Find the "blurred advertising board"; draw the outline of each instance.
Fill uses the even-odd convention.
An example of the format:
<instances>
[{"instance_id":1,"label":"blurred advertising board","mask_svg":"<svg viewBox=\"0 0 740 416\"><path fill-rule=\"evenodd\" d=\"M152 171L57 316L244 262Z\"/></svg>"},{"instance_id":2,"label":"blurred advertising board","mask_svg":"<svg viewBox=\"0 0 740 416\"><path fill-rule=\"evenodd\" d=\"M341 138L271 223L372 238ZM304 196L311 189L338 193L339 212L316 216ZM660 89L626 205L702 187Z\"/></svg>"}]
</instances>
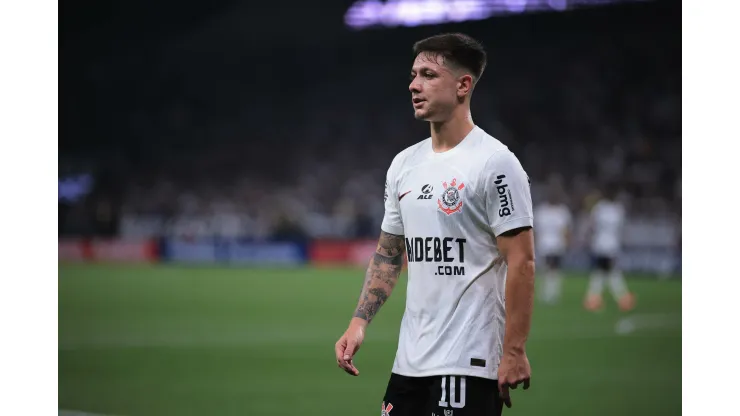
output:
<instances>
[{"instance_id":1,"label":"blurred advertising board","mask_svg":"<svg viewBox=\"0 0 740 416\"><path fill-rule=\"evenodd\" d=\"M309 251L309 257L311 264L315 265L324 266L341 265L348 266L367 266L377 246L377 240L314 240L310 246Z\"/></svg>"},{"instance_id":2,"label":"blurred advertising board","mask_svg":"<svg viewBox=\"0 0 740 416\"><path fill-rule=\"evenodd\" d=\"M127 240L105 239L60 239L58 242L58 260L71 262L80 261L123 262L135 263L138 262L152 262L157 260L158 256L158 249L156 241L152 240Z\"/></svg>"},{"instance_id":3,"label":"blurred advertising board","mask_svg":"<svg viewBox=\"0 0 740 416\"><path fill-rule=\"evenodd\" d=\"M58 243L58 261L83 261L91 257L89 250L89 245L86 241L78 239L60 239Z\"/></svg>"},{"instance_id":4,"label":"blurred advertising board","mask_svg":"<svg viewBox=\"0 0 740 416\"><path fill-rule=\"evenodd\" d=\"M305 264L307 260L307 253L306 244L299 242L250 241L246 240L217 238L195 239L169 238L162 241L161 249L162 261L193 263L214 263L240 265L252 265L277 266L300 265Z\"/></svg>"},{"instance_id":5,"label":"blurred advertising board","mask_svg":"<svg viewBox=\"0 0 740 416\"><path fill-rule=\"evenodd\" d=\"M85 261L141 263L158 261L197 264L220 264L250 266L297 266L309 263L315 266L337 266L366 267L376 248L377 240L314 240L308 243L287 241L257 241L217 238L166 238L159 241L154 239L138 240L86 239L60 239L58 243L58 261L81 262ZM662 274L681 273L681 249L656 246L650 247L626 246L617 260L625 272L642 272ZM590 269L592 259L587 250L573 250L564 256L563 265L566 269L586 271Z\"/></svg>"}]
</instances>

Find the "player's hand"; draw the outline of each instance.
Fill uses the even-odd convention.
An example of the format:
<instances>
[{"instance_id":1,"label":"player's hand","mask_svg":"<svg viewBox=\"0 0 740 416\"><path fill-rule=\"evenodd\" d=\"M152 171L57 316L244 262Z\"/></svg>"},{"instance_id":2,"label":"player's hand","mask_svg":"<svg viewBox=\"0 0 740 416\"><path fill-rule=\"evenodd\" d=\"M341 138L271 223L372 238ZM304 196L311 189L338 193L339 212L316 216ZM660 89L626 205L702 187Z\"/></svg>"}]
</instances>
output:
<instances>
[{"instance_id":1,"label":"player's hand","mask_svg":"<svg viewBox=\"0 0 740 416\"><path fill-rule=\"evenodd\" d=\"M505 352L499 366L498 373L498 384L500 396L509 409L512 405L509 389L516 389L519 384L523 384L525 390L529 388L531 375L531 368L526 354L523 350L522 352Z\"/></svg>"},{"instance_id":2,"label":"player's hand","mask_svg":"<svg viewBox=\"0 0 740 416\"><path fill-rule=\"evenodd\" d=\"M359 376L359 370L353 365L353 357L359 349L364 339L365 325L367 325L356 321L360 318L353 318L348 329L346 331L335 345L335 351L338 366L343 369L349 374L355 376Z\"/></svg>"}]
</instances>

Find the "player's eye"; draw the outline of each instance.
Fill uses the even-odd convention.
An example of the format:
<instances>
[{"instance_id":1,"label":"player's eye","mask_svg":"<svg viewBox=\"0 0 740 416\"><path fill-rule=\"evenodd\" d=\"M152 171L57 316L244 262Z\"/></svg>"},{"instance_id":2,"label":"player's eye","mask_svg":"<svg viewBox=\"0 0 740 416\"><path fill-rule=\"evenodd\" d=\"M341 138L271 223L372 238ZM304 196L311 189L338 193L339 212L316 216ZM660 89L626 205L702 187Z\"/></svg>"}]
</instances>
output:
<instances>
[{"instance_id":1,"label":"player's eye","mask_svg":"<svg viewBox=\"0 0 740 416\"><path fill-rule=\"evenodd\" d=\"M413 81L416 76L416 74L412 74L414 73L410 74L409 79L411 81Z\"/></svg>"},{"instance_id":2,"label":"player's eye","mask_svg":"<svg viewBox=\"0 0 740 416\"><path fill-rule=\"evenodd\" d=\"M424 75L424 77L429 78L433 78L437 75L436 74L429 72L425 72Z\"/></svg>"}]
</instances>

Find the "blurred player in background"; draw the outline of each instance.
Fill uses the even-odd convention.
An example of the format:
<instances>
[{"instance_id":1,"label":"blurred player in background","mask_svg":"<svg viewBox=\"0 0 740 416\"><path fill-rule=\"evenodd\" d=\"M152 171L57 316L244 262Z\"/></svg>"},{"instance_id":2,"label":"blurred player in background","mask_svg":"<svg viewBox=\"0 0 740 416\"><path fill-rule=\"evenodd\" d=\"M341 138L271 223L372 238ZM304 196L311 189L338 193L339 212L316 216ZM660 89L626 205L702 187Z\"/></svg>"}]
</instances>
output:
<instances>
[{"instance_id":1,"label":"blurred player in background","mask_svg":"<svg viewBox=\"0 0 740 416\"><path fill-rule=\"evenodd\" d=\"M589 229L592 258L592 270L587 294L584 303L585 308L592 311L601 309L603 305L602 293L606 281L613 296L622 310L627 311L633 309L635 302L635 296L629 292L626 282L618 265L618 261L621 248L622 233L625 221L625 208L617 199L617 190L615 185L611 184L606 186L603 195L593 207L590 214Z\"/></svg>"},{"instance_id":2,"label":"blurred player in background","mask_svg":"<svg viewBox=\"0 0 740 416\"><path fill-rule=\"evenodd\" d=\"M363 341L366 328L397 284L405 256L408 263L407 298L395 360L382 405L382 414L391 416L470 415L501 415L503 404L510 406L509 388L528 387L531 372L525 349L531 322L535 269L532 204L528 177L515 155L506 146L472 123L470 97L486 65L486 52L476 40L462 34L444 34L416 42L409 88L416 119L429 121L431 137L400 152L391 163L386 179L385 212L377 251L370 263L356 311L346 332L335 345L337 364L351 375L360 375L352 360Z\"/></svg>"},{"instance_id":3,"label":"blurred player in background","mask_svg":"<svg viewBox=\"0 0 740 416\"><path fill-rule=\"evenodd\" d=\"M561 188L557 185L551 184L548 190L547 200L535 209L536 246L538 255L545 260L544 280L541 289L541 299L546 303L556 303L560 298L562 282L561 267L562 259L567 250L571 232L572 217L569 209L563 201Z\"/></svg>"}]
</instances>

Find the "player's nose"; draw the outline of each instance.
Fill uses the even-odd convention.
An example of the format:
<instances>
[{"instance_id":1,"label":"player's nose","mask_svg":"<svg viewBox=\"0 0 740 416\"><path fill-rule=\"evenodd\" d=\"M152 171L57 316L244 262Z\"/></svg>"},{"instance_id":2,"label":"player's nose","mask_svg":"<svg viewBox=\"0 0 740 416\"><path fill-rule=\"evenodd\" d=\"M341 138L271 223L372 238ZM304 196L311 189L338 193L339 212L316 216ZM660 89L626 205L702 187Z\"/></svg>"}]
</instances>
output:
<instances>
[{"instance_id":1,"label":"player's nose","mask_svg":"<svg viewBox=\"0 0 740 416\"><path fill-rule=\"evenodd\" d=\"M412 93L419 93L421 92L421 88L420 83L416 81L416 78L415 78L410 82L409 87L409 91Z\"/></svg>"}]
</instances>

